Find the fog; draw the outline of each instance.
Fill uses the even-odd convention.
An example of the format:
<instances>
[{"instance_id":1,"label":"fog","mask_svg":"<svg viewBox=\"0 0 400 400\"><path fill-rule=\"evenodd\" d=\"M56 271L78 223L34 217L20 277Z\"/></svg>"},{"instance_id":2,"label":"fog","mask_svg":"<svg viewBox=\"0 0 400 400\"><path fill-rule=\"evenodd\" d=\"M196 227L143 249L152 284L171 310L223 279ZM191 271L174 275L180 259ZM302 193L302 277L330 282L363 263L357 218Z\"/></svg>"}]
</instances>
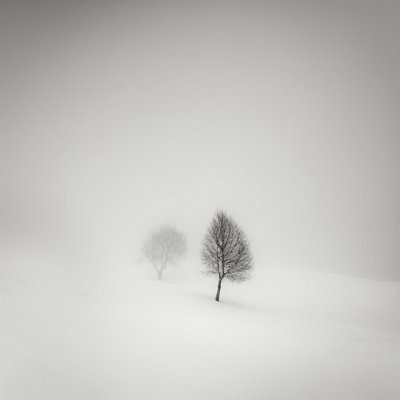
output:
<instances>
[{"instance_id":1,"label":"fog","mask_svg":"<svg viewBox=\"0 0 400 400\"><path fill-rule=\"evenodd\" d=\"M66 399L303 399L399 399L400 270L400 138L399 134L400 6L396 1L217 1L13 1L0 3L1 96L0 141L0 397L5 400ZM240 285L223 283L221 304L213 301L217 282L201 274L200 249L205 232L217 210L230 214L247 235L254 261L253 279ZM168 266L160 282L141 248L151 232L167 223L186 235L187 253L177 266Z\"/></svg>"},{"instance_id":2,"label":"fog","mask_svg":"<svg viewBox=\"0 0 400 400\"><path fill-rule=\"evenodd\" d=\"M216 209L225 209L245 225L257 259L261 265L301 267L384 280L399 280L399 137L398 133L399 79L399 8L396 2L359 2L320 4L309 2L220 2L216 3L142 2L30 2L3 2L1 6L2 90L2 233L9 239L13 231L18 242L43 246L58 253L61 260L68 256L102 259L110 267L118 262L133 265L147 231L164 222L174 223L188 235L194 259L197 255L203 233Z\"/></svg>"}]
</instances>

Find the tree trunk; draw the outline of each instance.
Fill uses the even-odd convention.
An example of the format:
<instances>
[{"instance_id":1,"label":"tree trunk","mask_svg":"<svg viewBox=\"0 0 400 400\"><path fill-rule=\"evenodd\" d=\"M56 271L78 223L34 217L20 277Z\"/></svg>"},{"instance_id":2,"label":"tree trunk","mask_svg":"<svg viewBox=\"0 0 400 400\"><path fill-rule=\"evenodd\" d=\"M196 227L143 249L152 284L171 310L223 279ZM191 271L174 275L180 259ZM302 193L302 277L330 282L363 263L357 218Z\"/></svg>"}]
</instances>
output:
<instances>
[{"instance_id":1,"label":"tree trunk","mask_svg":"<svg viewBox=\"0 0 400 400\"><path fill-rule=\"evenodd\" d=\"M219 279L218 284L217 293L215 299L217 301L219 301L221 288L222 279Z\"/></svg>"},{"instance_id":2,"label":"tree trunk","mask_svg":"<svg viewBox=\"0 0 400 400\"><path fill-rule=\"evenodd\" d=\"M158 279L161 280L162 278L162 270L157 270Z\"/></svg>"}]
</instances>

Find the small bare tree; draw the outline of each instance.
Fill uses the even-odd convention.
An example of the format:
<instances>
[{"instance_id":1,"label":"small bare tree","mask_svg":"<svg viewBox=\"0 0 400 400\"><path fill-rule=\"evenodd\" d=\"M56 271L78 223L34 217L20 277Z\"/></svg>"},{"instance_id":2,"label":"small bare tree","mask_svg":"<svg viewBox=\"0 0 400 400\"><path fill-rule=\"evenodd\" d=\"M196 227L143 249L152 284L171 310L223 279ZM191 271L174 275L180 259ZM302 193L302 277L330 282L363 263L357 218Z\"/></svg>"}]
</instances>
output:
<instances>
[{"instance_id":1,"label":"small bare tree","mask_svg":"<svg viewBox=\"0 0 400 400\"><path fill-rule=\"evenodd\" d=\"M252 257L247 239L243 231L231 217L226 215L224 211L218 211L211 223L204 240L201 257L203 262L207 268L205 274L214 275L218 277L218 285L215 300L219 302L222 282L224 278L234 281L241 282L249 279L250 275L249 273L253 266Z\"/></svg>"},{"instance_id":2,"label":"small bare tree","mask_svg":"<svg viewBox=\"0 0 400 400\"><path fill-rule=\"evenodd\" d=\"M185 236L170 225L166 225L151 234L148 239L144 244L143 249L144 254L151 262L157 274L158 279L162 279L163 272L169 263L174 264L184 255L186 248L186 241Z\"/></svg>"}]
</instances>

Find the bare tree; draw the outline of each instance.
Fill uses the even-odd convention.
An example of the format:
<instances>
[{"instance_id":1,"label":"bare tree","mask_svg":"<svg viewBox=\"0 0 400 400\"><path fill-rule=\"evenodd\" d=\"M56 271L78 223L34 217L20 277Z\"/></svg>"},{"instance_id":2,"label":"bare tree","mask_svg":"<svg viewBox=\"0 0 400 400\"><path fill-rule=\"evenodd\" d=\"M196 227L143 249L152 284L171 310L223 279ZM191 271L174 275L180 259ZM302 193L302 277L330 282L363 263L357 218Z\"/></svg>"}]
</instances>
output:
<instances>
[{"instance_id":1,"label":"bare tree","mask_svg":"<svg viewBox=\"0 0 400 400\"><path fill-rule=\"evenodd\" d=\"M222 211L218 211L211 223L204 240L201 257L203 262L207 268L205 272L210 275L214 275L218 277L218 286L215 300L219 301L222 282L225 278L229 280L240 282L249 279L253 263L247 238L242 230L233 219Z\"/></svg>"},{"instance_id":2,"label":"bare tree","mask_svg":"<svg viewBox=\"0 0 400 400\"><path fill-rule=\"evenodd\" d=\"M186 250L186 241L185 236L170 225L165 225L160 229L152 233L144 244L143 249L144 255L149 259L157 273L158 279L162 279L163 272L168 264L175 264L184 254Z\"/></svg>"}]
</instances>

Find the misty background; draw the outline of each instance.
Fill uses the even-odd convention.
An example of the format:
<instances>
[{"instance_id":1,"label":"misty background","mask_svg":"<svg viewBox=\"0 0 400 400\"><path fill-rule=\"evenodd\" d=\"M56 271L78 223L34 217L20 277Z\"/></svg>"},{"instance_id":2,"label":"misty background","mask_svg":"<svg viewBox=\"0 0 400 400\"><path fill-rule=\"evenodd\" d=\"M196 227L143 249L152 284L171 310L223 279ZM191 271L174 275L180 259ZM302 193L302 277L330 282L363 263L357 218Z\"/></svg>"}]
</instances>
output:
<instances>
[{"instance_id":1,"label":"misty background","mask_svg":"<svg viewBox=\"0 0 400 400\"><path fill-rule=\"evenodd\" d=\"M142 243L149 231L168 221L187 234L190 267L199 270L199 250L203 236L215 210L222 208L235 217L247 233L254 255L256 268L291 266L381 280L400 280L400 193L399 122L400 6L394 1L313 2L309 1L221 2L188 2L2 1L0 6L1 92L1 167L0 228L4 265L36 273L41 269L73 279L103 279L140 262Z\"/></svg>"}]
</instances>

